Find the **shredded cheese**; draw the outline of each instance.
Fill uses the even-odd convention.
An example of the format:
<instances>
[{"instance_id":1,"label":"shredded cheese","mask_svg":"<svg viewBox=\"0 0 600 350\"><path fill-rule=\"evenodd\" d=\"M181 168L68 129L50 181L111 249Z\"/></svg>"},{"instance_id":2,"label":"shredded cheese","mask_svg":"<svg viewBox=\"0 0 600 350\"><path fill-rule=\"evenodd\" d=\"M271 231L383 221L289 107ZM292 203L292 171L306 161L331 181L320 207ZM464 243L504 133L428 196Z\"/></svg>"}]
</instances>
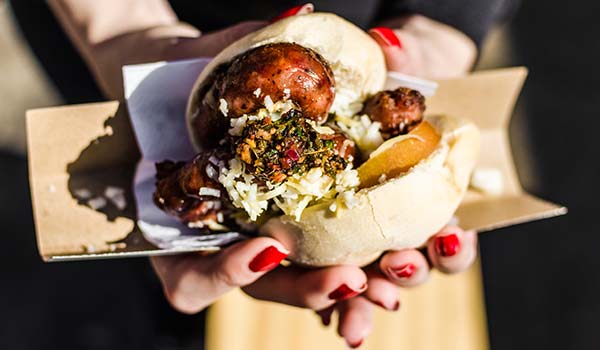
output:
<instances>
[{"instance_id":1,"label":"shredded cheese","mask_svg":"<svg viewBox=\"0 0 600 350\"><path fill-rule=\"evenodd\" d=\"M219 101L219 109L224 116L227 117L228 113L228 105L226 100L222 98Z\"/></svg>"}]
</instances>

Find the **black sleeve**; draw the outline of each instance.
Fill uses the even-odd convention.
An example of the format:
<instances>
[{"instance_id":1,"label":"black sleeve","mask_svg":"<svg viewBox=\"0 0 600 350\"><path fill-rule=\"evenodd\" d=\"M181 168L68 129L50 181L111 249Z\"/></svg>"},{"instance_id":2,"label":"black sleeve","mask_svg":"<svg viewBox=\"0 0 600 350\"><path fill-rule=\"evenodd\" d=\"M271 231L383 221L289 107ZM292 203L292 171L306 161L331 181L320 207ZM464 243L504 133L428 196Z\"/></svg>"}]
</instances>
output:
<instances>
[{"instance_id":1,"label":"black sleeve","mask_svg":"<svg viewBox=\"0 0 600 350\"><path fill-rule=\"evenodd\" d=\"M381 9L382 19L395 17L400 15L413 14L420 14L451 26L463 32L475 42L478 48L485 37L491 26L495 23L507 20L515 11L519 4L519 0L386 0Z\"/></svg>"}]
</instances>

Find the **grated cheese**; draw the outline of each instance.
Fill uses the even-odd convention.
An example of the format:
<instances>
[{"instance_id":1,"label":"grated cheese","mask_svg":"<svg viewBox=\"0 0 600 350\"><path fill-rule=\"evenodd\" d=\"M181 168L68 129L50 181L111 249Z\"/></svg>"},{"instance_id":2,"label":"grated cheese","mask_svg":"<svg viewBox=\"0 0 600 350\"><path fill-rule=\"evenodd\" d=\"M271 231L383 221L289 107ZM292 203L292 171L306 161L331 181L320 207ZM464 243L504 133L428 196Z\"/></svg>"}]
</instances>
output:
<instances>
[{"instance_id":1,"label":"grated cheese","mask_svg":"<svg viewBox=\"0 0 600 350\"><path fill-rule=\"evenodd\" d=\"M226 100L222 98L219 101L219 109L224 116L227 117L228 113L228 105Z\"/></svg>"},{"instance_id":2,"label":"grated cheese","mask_svg":"<svg viewBox=\"0 0 600 350\"><path fill-rule=\"evenodd\" d=\"M206 187L201 187L199 191L199 195L201 196L205 196L220 197L221 193L221 191L217 189Z\"/></svg>"}]
</instances>

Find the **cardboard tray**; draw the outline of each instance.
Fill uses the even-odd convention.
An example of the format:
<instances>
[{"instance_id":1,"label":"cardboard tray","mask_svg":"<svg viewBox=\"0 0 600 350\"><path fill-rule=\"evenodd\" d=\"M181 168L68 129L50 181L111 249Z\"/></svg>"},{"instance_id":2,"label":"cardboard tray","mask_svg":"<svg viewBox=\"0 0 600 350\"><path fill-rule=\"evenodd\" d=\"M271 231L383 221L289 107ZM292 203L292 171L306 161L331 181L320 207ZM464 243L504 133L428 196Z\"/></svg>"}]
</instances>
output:
<instances>
[{"instance_id":1,"label":"cardboard tray","mask_svg":"<svg viewBox=\"0 0 600 350\"><path fill-rule=\"evenodd\" d=\"M124 104L115 101L108 102L48 108L26 111L30 182L39 253L45 261L56 261L161 255L203 250L215 250L219 247L199 249L159 249L146 241L136 225L135 205L131 191L131 185L136 163L140 156ZM436 94L427 100L427 113L434 114L440 113L468 118L480 127L482 134L482 147L478 167L500 169L504 180L504 191L501 195L493 196L469 190L455 215L464 229L473 229L483 232L524 222L566 214L566 208L532 196L522 189L514 168L508 136L508 125L516 99L527 74L526 68L509 68L475 73L462 78L440 81ZM109 200L105 206L95 210L77 194L83 189L88 190L92 198L103 197L107 187L124 188L127 205L123 211Z\"/></svg>"}]
</instances>

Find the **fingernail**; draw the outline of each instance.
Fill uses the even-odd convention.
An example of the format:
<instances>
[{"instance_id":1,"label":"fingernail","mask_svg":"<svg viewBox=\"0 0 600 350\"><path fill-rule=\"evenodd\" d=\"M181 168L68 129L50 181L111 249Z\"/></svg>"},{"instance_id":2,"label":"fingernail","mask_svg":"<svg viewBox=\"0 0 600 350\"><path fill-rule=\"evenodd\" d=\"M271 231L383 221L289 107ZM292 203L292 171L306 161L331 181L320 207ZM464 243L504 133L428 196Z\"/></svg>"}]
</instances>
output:
<instances>
[{"instance_id":1,"label":"fingernail","mask_svg":"<svg viewBox=\"0 0 600 350\"><path fill-rule=\"evenodd\" d=\"M353 343L348 343L348 346L353 349L359 348L362 344L364 340L365 339L362 339L358 341Z\"/></svg>"},{"instance_id":2,"label":"fingernail","mask_svg":"<svg viewBox=\"0 0 600 350\"><path fill-rule=\"evenodd\" d=\"M436 238L435 243L435 248L437 253L441 256L445 257L449 257L457 254L460 249L460 242L456 234L449 234L451 235L441 236Z\"/></svg>"},{"instance_id":3,"label":"fingernail","mask_svg":"<svg viewBox=\"0 0 600 350\"><path fill-rule=\"evenodd\" d=\"M314 7L312 3L309 3L302 5L291 8L285 11L271 20L271 24L279 20L289 17L297 15L299 15L311 13L314 11Z\"/></svg>"},{"instance_id":4,"label":"fingernail","mask_svg":"<svg viewBox=\"0 0 600 350\"><path fill-rule=\"evenodd\" d=\"M385 305L380 301L373 301L373 303L386 310L391 311L398 311L400 306L400 302L399 301L395 301L395 303L390 307Z\"/></svg>"},{"instance_id":5,"label":"fingernail","mask_svg":"<svg viewBox=\"0 0 600 350\"><path fill-rule=\"evenodd\" d=\"M331 309L323 309L325 310L317 311L317 314L320 316L322 324L325 326L329 326L331 322L331 318L333 310Z\"/></svg>"},{"instance_id":6,"label":"fingernail","mask_svg":"<svg viewBox=\"0 0 600 350\"><path fill-rule=\"evenodd\" d=\"M399 39L392 29L385 27L377 27L369 30L369 33L381 44L387 46L394 46L402 49L402 45Z\"/></svg>"},{"instance_id":7,"label":"fingernail","mask_svg":"<svg viewBox=\"0 0 600 350\"><path fill-rule=\"evenodd\" d=\"M396 268L390 268L389 270L392 274L392 275L397 277L398 278L410 278L414 273L416 269L416 265L410 263L408 264L402 265Z\"/></svg>"},{"instance_id":8,"label":"fingernail","mask_svg":"<svg viewBox=\"0 0 600 350\"><path fill-rule=\"evenodd\" d=\"M261 252L250 262L249 267L253 272L260 272L270 270L277 266L289 253L280 251L274 246L269 246Z\"/></svg>"},{"instance_id":9,"label":"fingernail","mask_svg":"<svg viewBox=\"0 0 600 350\"><path fill-rule=\"evenodd\" d=\"M363 292L367 287L366 283L358 290L354 290L345 284L341 284L338 288L331 292L328 296L330 299L339 301L351 298Z\"/></svg>"}]
</instances>

